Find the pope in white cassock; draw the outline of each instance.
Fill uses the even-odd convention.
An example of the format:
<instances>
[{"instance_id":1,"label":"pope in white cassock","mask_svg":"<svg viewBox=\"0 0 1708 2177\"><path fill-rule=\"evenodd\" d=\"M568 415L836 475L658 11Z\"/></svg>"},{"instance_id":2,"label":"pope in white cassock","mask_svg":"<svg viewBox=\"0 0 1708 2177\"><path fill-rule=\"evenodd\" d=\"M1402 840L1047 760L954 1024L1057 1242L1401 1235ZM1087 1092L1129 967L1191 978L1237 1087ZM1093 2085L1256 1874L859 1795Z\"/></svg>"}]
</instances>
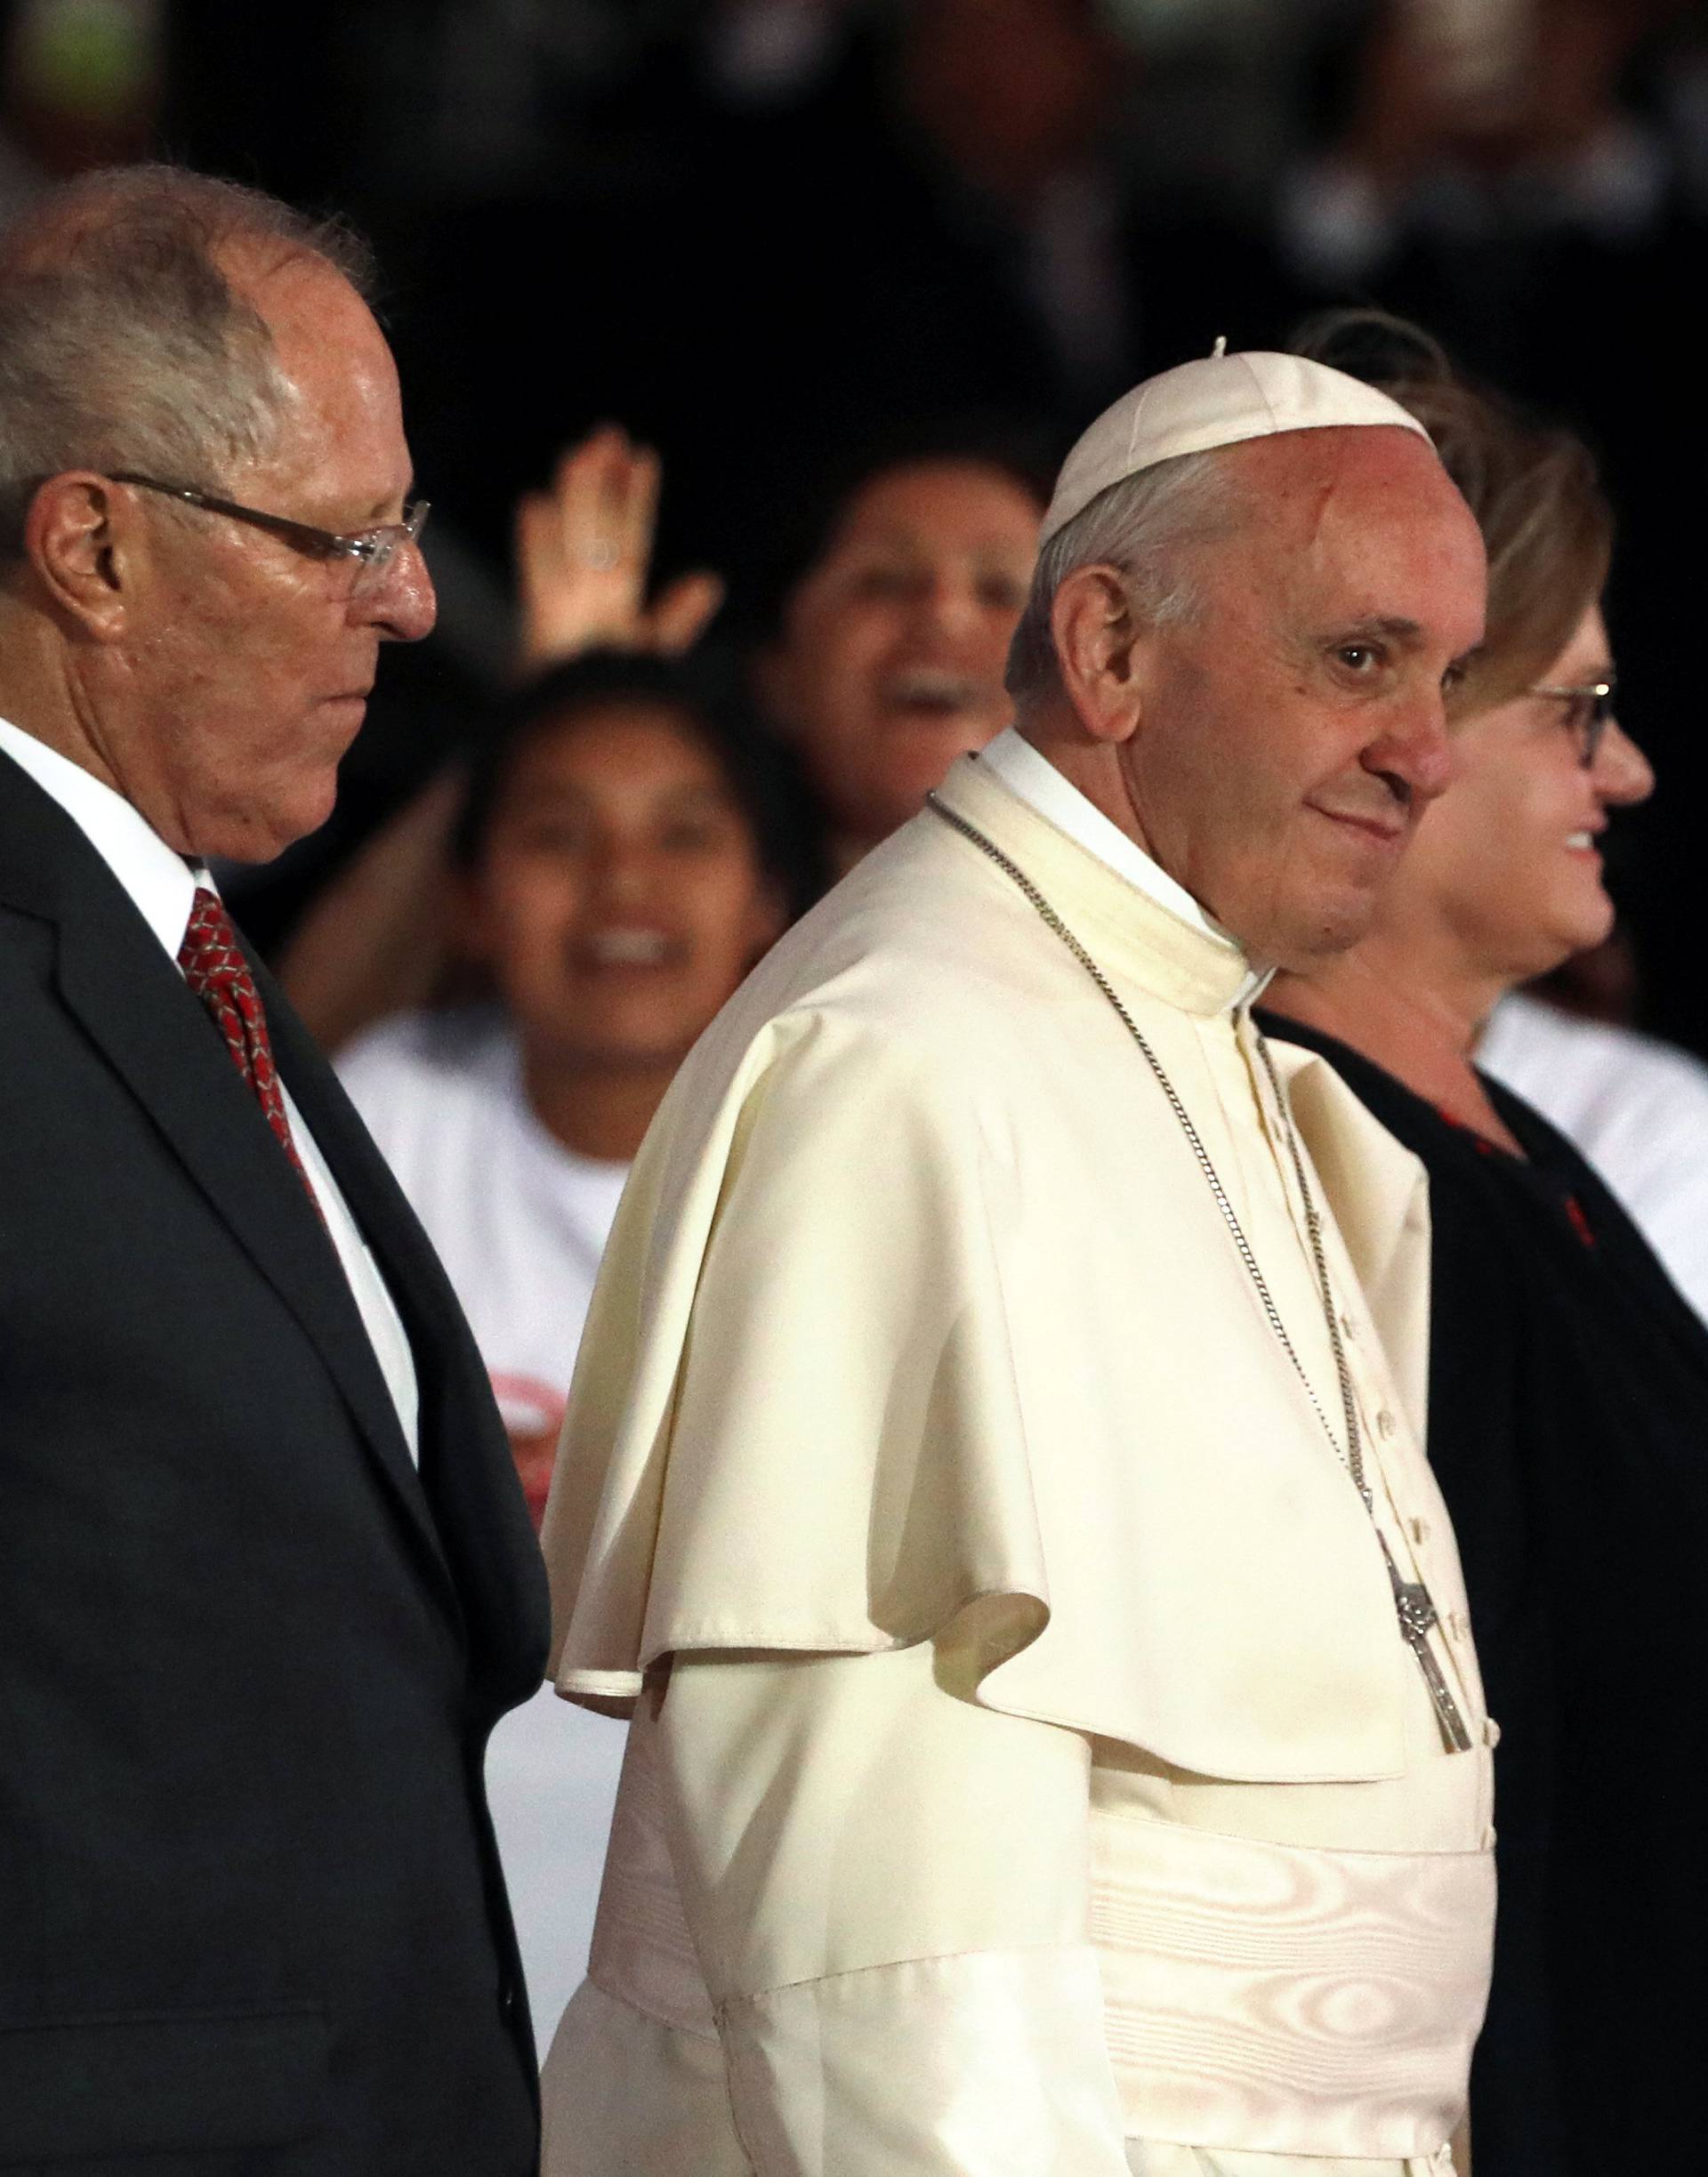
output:
<instances>
[{"instance_id":1,"label":"pope in white cassock","mask_svg":"<svg viewBox=\"0 0 1708 2177\"><path fill-rule=\"evenodd\" d=\"M1248 1013L1267 970L1346 947L1449 766L1442 688L1483 628L1478 530L1414 419L1357 381L1295 358L1221 354L1148 381L1092 425L1066 462L1011 667L1018 722L782 942L712 1027L673 1084L633 1172L590 1315L544 1536L558 1596L559 1690L634 1716L589 1977L567 2010L546 2068L547 2177L1374 2177L1448 2170L1490 1966L1491 1746L1452 1534L1423 1455L1428 1226L1422 1173L1313 1055L1266 1048Z\"/></svg>"}]
</instances>

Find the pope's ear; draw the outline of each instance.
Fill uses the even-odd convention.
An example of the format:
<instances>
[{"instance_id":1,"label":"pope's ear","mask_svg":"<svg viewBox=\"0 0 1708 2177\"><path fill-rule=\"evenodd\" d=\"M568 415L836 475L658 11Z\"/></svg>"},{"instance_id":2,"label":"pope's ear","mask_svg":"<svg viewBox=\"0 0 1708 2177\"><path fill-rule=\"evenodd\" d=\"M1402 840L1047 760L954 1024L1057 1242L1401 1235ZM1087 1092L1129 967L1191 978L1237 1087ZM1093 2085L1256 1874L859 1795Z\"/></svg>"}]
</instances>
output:
<instances>
[{"instance_id":1,"label":"pope's ear","mask_svg":"<svg viewBox=\"0 0 1708 2177\"><path fill-rule=\"evenodd\" d=\"M1123 579L1117 569L1103 564L1075 568L1061 579L1051 605L1051 625L1062 686L1078 718L1095 739L1110 743L1128 740L1138 726L1140 705L1135 655L1140 634Z\"/></svg>"},{"instance_id":2,"label":"pope's ear","mask_svg":"<svg viewBox=\"0 0 1708 2177\"><path fill-rule=\"evenodd\" d=\"M101 642L118 641L126 632L129 578L142 541L132 507L107 480L95 472L73 471L51 477L36 488L25 516L24 553L52 607L77 627L85 639Z\"/></svg>"}]
</instances>

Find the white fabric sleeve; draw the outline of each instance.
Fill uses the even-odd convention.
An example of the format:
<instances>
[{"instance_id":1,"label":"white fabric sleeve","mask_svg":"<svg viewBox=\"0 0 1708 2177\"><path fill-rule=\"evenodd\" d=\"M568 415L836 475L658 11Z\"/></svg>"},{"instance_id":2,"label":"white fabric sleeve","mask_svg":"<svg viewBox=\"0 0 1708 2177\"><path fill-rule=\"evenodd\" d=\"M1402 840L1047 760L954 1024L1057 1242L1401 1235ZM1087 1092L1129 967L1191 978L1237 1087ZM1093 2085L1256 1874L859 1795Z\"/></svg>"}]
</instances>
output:
<instances>
[{"instance_id":1,"label":"white fabric sleeve","mask_svg":"<svg viewBox=\"0 0 1708 2177\"><path fill-rule=\"evenodd\" d=\"M1122 2120L1105 2045L1098 1964L1087 1938L1090 1748L1077 1733L974 1707L939 1688L930 1643L876 1656L822 1657L677 1657L657 1723L665 1814L687 1914L716 2011L737 2128L758 2177L1127 2177Z\"/></svg>"}]
</instances>

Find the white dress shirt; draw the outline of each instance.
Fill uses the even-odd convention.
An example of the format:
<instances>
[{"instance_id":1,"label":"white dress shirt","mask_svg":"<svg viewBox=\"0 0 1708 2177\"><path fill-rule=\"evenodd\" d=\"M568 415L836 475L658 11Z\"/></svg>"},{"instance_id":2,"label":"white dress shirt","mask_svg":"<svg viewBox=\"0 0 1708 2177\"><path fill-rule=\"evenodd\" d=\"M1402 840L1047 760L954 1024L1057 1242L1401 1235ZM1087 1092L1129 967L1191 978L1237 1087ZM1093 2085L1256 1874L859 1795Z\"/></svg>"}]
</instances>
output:
<instances>
[{"instance_id":1,"label":"white dress shirt","mask_svg":"<svg viewBox=\"0 0 1708 2177\"><path fill-rule=\"evenodd\" d=\"M0 720L0 750L17 762L79 827L111 871L175 966L197 887L218 891L205 868L190 865L160 838L135 807L94 776L4 718ZM407 1336L391 1297L334 1177L282 1078L281 1093L295 1147L350 1285L393 1402L412 1459L418 1460L418 1386Z\"/></svg>"}]
</instances>

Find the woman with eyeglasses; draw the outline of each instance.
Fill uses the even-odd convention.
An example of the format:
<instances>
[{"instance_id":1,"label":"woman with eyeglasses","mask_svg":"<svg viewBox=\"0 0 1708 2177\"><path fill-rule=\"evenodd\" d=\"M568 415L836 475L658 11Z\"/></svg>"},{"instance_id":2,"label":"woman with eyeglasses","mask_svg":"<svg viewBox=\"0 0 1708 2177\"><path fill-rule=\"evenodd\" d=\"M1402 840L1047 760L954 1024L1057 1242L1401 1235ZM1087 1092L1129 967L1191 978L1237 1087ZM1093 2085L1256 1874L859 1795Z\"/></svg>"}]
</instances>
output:
<instances>
[{"instance_id":1,"label":"woman with eyeglasses","mask_svg":"<svg viewBox=\"0 0 1708 2177\"><path fill-rule=\"evenodd\" d=\"M1477 2177L1578 2177L1695 2165L1708 1911L1699 1779L1708 1766L1708 1637L1700 1563L1708 1544L1708 1334L1596 1172L1535 1110L1477 1069L1479 1026L1505 991L1604 938L1613 920L1599 845L1611 816L1650 793L1652 770L1614 715L1610 649L1599 607L1612 527L1588 451L1566 433L1540 430L1427 364L1417 375L1382 382L1424 422L1484 528L1491 568L1486 642L1447 699L1455 721L1455 774L1393 876L1366 940L1309 974L1278 976L1265 1002L1267 1032L1324 1052L1374 1117L1427 1167L1433 1242L1428 1446L1459 1540L1491 1712L1503 1730L1495 1770L1500 1895L1493 1995L1471 2079L1470 2130Z\"/></svg>"}]
</instances>

